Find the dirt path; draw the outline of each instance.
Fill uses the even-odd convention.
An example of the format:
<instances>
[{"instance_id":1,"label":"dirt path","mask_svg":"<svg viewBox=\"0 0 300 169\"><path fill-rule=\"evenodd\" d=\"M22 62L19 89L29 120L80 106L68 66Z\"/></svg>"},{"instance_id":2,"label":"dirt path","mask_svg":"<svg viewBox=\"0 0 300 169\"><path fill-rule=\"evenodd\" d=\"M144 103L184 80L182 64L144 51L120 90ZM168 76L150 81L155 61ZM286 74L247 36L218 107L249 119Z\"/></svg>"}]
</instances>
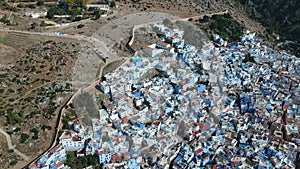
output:
<instances>
[{"instance_id":1,"label":"dirt path","mask_svg":"<svg viewBox=\"0 0 300 169\"><path fill-rule=\"evenodd\" d=\"M26 161L29 161L30 159L31 158L26 155L22 153L18 150L13 147L11 139L9 135L10 134L7 134L1 127L0 129L0 133L4 135L6 138L8 146L9 149L13 149L12 150Z\"/></svg>"},{"instance_id":2,"label":"dirt path","mask_svg":"<svg viewBox=\"0 0 300 169\"><path fill-rule=\"evenodd\" d=\"M100 28L100 32L96 32L96 36L89 37L81 35L71 35L61 36L56 32L33 32L10 30L0 30L2 32L12 32L26 34L42 36L54 36L58 37L75 39L87 42L91 44L95 48L102 52L102 54L106 56L108 61L99 72L102 74L103 68L109 63L116 60L121 59L116 53L111 50L111 45L113 45L120 40L120 38L129 36L128 32L123 30L127 27L129 31L135 26L152 23L153 22L160 22L164 19L167 18L173 21L185 21L191 18L197 18L202 17L205 15L210 15L226 13L228 11L223 12L219 12L211 14L204 14L196 16L192 16L187 18L181 18L161 13L153 13L133 14L129 16L125 16L121 18L114 20L111 22ZM72 102L74 98L75 98L83 92L95 87L95 86L99 81L98 79L94 79L89 81L90 85L86 87L80 89L76 91L68 101L64 105L67 105ZM64 106L62 106L58 119L56 130L53 136L55 139L51 146L45 152L53 147L57 144L58 139L58 132L62 126L61 118L65 111ZM7 133L0 128L0 132L6 136L9 148L11 148L27 162L30 158L19 151L13 148L10 137ZM38 158L34 160L34 162L39 159ZM106 34L111 35L106 37ZM127 63L125 62L119 66ZM140 18L142 19L135 19Z\"/></svg>"}]
</instances>

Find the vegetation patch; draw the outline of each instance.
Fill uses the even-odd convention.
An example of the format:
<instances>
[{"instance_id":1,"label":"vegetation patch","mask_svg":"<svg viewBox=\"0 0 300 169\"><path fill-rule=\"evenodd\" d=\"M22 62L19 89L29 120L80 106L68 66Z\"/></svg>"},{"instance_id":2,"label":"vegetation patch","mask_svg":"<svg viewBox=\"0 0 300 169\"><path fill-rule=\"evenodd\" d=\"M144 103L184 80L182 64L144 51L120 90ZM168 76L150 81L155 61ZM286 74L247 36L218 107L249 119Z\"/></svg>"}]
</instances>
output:
<instances>
[{"instance_id":1,"label":"vegetation patch","mask_svg":"<svg viewBox=\"0 0 300 169\"><path fill-rule=\"evenodd\" d=\"M64 164L70 166L72 168L85 168L91 166L96 169L100 169L103 167L101 166L100 166L98 157L96 156L98 155L88 155L84 157L76 157L74 152L67 152L67 158Z\"/></svg>"},{"instance_id":2,"label":"vegetation patch","mask_svg":"<svg viewBox=\"0 0 300 169\"><path fill-rule=\"evenodd\" d=\"M98 67L96 75L96 77L99 77L102 69L105 64L102 62L101 62Z\"/></svg>"},{"instance_id":3,"label":"vegetation patch","mask_svg":"<svg viewBox=\"0 0 300 169\"><path fill-rule=\"evenodd\" d=\"M108 64L104 67L102 72L102 76L106 75L108 73L112 72L120 66L125 60L124 59L122 60L117 60L112 62Z\"/></svg>"},{"instance_id":4,"label":"vegetation patch","mask_svg":"<svg viewBox=\"0 0 300 169\"><path fill-rule=\"evenodd\" d=\"M283 45L279 46L281 50L285 50L299 57L300 57L300 24L299 26L300 20L300 10L299 8L300 4L300 0L276 0L276 4L271 0L263 0L257 1L239 0L247 14L253 19L261 23L266 28L267 32L271 35L276 35L274 36L280 35L278 43L283 42Z\"/></svg>"},{"instance_id":5,"label":"vegetation patch","mask_svg":"<svg viewBox=\"0 0 300 169\"><path fill-rule=\"evenodd\" d=\"M147 79L153 79L155 77L160 75L160 72L159 71L155 69L151 69L151 70L142 76L142 77L138 80L143 81Z\"/></svg>"},{"instance_id":6,"label":"vegetation patch","mask_svg":"<svg viewBox=\"0 0 300 169\"><path fill-rule=\"evenodd\" d=\"M29 137L30 136L26 133L21 133L20 142L21 143L25 143Z\"/></svg>"},{"instance_id":7,"label":"vegetation patch","mask_svg":"<svg viewBox=\"0 0 300 169\"><path fill-rule=\"evenodd\" d=\"M205 30L208 34L209 35L213 34L217 34L221 36L224 39L229 42L235 42L239 41L240 37L242 34L243 30L245 27L241 24L234 20L232 16L229 14L226 14L222 15L214 15L211 17L205 16L201 19L199 19L196 23L201 29Z\"/></svg>"}]
</instances>

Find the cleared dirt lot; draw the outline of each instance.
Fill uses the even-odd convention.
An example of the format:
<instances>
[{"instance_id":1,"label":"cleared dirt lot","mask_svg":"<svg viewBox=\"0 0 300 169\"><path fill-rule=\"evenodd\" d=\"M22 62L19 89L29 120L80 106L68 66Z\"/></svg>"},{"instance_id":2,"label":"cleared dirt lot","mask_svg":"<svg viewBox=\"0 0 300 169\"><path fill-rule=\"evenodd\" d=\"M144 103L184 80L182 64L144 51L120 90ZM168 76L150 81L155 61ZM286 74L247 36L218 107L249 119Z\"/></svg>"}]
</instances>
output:
<instances>
[{"instance_id":1,"label":"cleared dirt lot","mask_svg":"<svg viewBox=\"0 0 300 169\"><path fill-rule=\"evenodd\" d=\"M131 36L131 31L133 26L138 25L156 22L161 21L167 18L173 20L171 19L176 19L180 17L178 17L170 14L158 12L140 12L142 13L129 14L131 15L124 16L114 20L103 26L98 29L93 36L102 40L108 44L111 47L117 43Z\"/></svg>"},{"instance_id":2,"label":"cleared dirt lot","mask_svg":"<svg viewBox=\"0 0 300 169\"><path fill-rule=\"evenodd\" d=\"M13 63L18 56L18 52L13 48L0 43L0 64L4 64L4 65Z\"/></svg>"}]
</instances>

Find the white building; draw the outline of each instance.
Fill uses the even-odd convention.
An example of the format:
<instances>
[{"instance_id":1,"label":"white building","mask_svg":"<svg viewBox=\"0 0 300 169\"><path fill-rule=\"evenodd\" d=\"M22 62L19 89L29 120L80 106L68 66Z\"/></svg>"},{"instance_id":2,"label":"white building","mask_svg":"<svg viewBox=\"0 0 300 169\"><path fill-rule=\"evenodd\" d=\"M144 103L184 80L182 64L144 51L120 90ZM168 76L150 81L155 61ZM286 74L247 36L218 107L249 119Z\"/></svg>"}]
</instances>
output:
<instances>
[{"instance_id":1,"label":"white building","mask_svg":"<svg viewBox=\"0 0 300 169\"><path fill-rule=\"evenodd\" d=\"M149 56L153 57L158 55L162 53L164 51L161 49L156 49L155 47L155 43L153 47L153 45L147 46L143 46L142 49L143 53L144 52Z\"/></svg>"},{"instance_id":2,"label":"white building","mask_svg":"<svg viewBox=\"0 0 300 169\"><path fill-rule=\"evenodd\" d=\"M24 15L31 17L35 19L41 17L45 17L47 15L47 11L34 12L32 11L30 12L28 12Z\"/></svg>"},{"instance_id":3,"label":"white building","mask_svg":"<svg viewBox=\"0 0 300 169\"><path fill-rule=\"evenodd\" d=\"M82 140L78 141L74 141L71 139L61 139L60 142L65 150L73 150L71 151L78 150L84 148L84 141Z\"/></svg>"}]
</instances>

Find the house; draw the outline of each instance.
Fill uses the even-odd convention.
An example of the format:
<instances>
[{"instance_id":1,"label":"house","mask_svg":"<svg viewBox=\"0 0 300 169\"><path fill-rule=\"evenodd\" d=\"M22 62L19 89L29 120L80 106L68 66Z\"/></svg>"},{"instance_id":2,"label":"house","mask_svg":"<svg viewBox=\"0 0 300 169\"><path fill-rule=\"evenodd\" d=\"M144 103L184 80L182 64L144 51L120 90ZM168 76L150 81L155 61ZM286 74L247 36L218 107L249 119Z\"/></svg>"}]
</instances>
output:
<instances>
[{"instance_id":1,"label":"house","mask_svg":"<svg viewBox=\"0 0 300 169\"><path fill-rule=\"evenodd\" d=\"M140 169L140 166L135 159L130 159L127 163L128 168L133 169Z\"/></svg>"},{"instance_id":2,"label":"house","mask_svg":"<svg viewBox=\"0 0 300 169\"><path fill-rule=\"evenodd\" d=\"M109 94L110 92L110 86L108 82L106 81L102 81L104 82L101 82L99 89L101 91L105 94ZM97 86L96 88L98 89Z\"/></svg>"},{"instance_id":3,"label":"house","mask_svg":"<svg viewBox=\"0 0 300 169\"><path fill-rule=\"evenodd\" d=\"M171 47L171 45L165 42L160 41L156 43L156 47L161 49L168 50L169 47Z\"/></svg>"},{"instance_id":4,"label":"house","mask_svg":"<svg viewBox=\"0 0 300 169\"><path fill-rule=\"evenodd\" d=\"M153 57L154 57L162 53L164 50L155 48L155 44L153 45L147 46L143 46L142 49L142 51L146 53L148 56Z\"/></svg>"},{"instance_id":5,"label":"house","mask_svg":"<svg viewBox=\"0 0 300 169\"><path fill-rule=\"evenodd\" d=\"M134 57L133 59L132 57L132 60L136 67L142 67L143 66L143 62L142 58L138 57Z\"/></svg>"},{"instance_id":6,"label":"house","mask_svg":"<svg viewBox=\"0 0 300 169\"><path fill-rule=\"evenodd\" d=\"M72 151L79 150L84 148L84 142L83 140L77 141L73 141L73 139L61 139L60 142L61 143L63 148L66 150Z\"/></svg>"},{"instance_id":7,"label":"house","mask_svg":"<svg viewBox=\"0 0 300 169\"><path fill-rule=\"evenodd\" d=\"M162 71L166 71L170 69L170 63L168 63L164 64L166 63L160 63L158 64L154 67L158 70Z\"/></svg>"},{"instance_id":8,"label":"house","mask_svg":"<svg viewBox=\"0 0 300 169\"><path fill-rule=\"evenodd\" d=\"M99 163L102 164L106 164L110 162L112 157L111 158L111 153L108 153L106 154L102 152L100 153L98 152Z\"/></svg>"},{"instance_id":9,"label":"house","mask_svg":"<svg viewBox=\"0 0 300 169\"><path fill-rule=\"evenodd\" d=\"M86 7L87 9L92 8L96 8L101 10L105 10L108 11L109 9L109 5L107 4L87 4Z\"/></svg>"},{"instance_id":10,"label":"house","mask_svg":"<svg viewBox=\"0 0 300 169\"><path fill-rule=\"evenodd\" d=\"M50 166L50 169L64 169L67 167L65 166L64 165L62 162L57 162L59 163L55 163Z\"/></svg>"},{"instance_id":11,"label":"house","mask_svg":"<svg viewBox=\"0 0 300 169\"><path fill-rule=\"evenodd\" d=\"M59 144L53 148L39 159L38 162L34 163L29 166L29 168L35 169L42 168L58 169L67 168L61 162L67 158L67 156L64 149L61 144Z\"/></svg>"},{"instance_id":12,"label":"house","mask_svg":"<svg viewBox=\"0 0 300 169\"><path fill-rule=\"evenodd\" d=\"M199 93L201 93L205 91L206 90L206 86L202 84L198 86L197 91Z\"/></svg>"},{"instance_id":13,"label":"house","mask_svg":"<svg viewBox=\"0 0 300 169\"><path fill-rule=\"evenodd\" d=\"M84 149L81 149L76 152L76 157L81 157L85 156Z\"/></svg>"},{"instance_id":14,"label":"house","mask_svg":"<svg viewBox=\"0 0 300 169\"><path fill-rule=\"evenodd\" d=\"M171 46L167 48L167 51L171 53L175 53L175 51L174 47Z\"/></svg>"},{"instance_id":15,"label":"house","mask_svg":"<svg viewBox=\"0 0 300 169\"><path fill-rule=\"evenodd\" d=\"M27 12L25 15L33 18L34 19L41 17L43 17L47 16L47 11L33 12L32 10L31 12Z\"/></svg>"}]
</instances>

